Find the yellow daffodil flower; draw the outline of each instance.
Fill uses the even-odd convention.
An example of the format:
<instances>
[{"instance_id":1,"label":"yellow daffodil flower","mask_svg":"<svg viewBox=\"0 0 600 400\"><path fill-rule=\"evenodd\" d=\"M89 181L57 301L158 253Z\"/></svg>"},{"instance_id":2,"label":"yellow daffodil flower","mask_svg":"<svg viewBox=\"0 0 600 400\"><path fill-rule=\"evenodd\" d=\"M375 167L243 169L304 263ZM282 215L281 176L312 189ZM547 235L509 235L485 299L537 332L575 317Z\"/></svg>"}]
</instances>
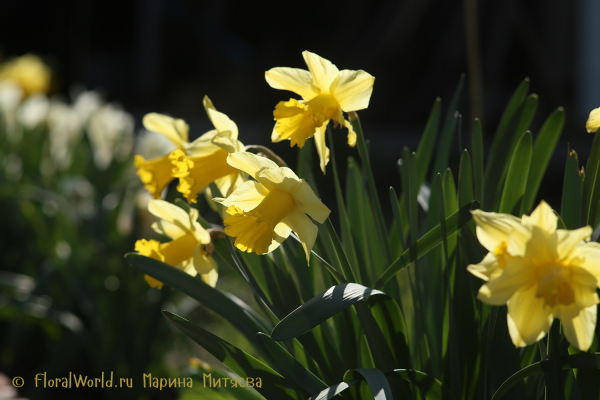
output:
<instances>
[{"instance_id":1,"label":"yellow daffodil flower","mask_svg":"<svg viewBox=\"0 0 600 400\"><path fill-rule=\"evenodd\" d=\"M152 224L152 228L158 233L173 239L165 243L161 243L156 240L138 240L135 245L135 250L142 255L158 260L182 270L192 276L199 274L204 282L214 287L217 281L218 275L217 264L213 257L207 254L204 246L211 242L210 234L197 222L199 212L195 209L190 209L189 213L174 205L162 200L151 200L148 205L149 212L161 219ZM151 287L162 288L163 283L147 275L144 277Z\"/></svg>"},{"instance_id":2,"label":"yellow daffodil flower","mask_svg":"<svg viewBox=\"0 0 600 400\"><path fill-rule=\"evenodd\" d=\"M272 141L277 142L286 139L291 140L291 146L297 145L303 147L306 140L314 135L316 147L319 154L321 170L325 173L325 167L329 160L329 151L325 143L325 129L331 119L335 124L344 125L348 130L348 143L352 148L356 142L356 135L349 121L345 120L342 112L350 112L367 108L373 88L374 77L362 70L355 71L345 70L339 71L337 67L329 61L313 53L304 50L303 55L309 71L292 68L274 68L266 72L265 76L269 85L276 89L288 90L302 96L303 100L299 101L295 99L281 102L275 107L274 116L277 122L272 134Z\"/></svg>"},{"instance_id":3,"label":"yellow daffodil flower","mask_svg":"<svg viewBox=\"0 0 600 400\"><path fill-rule=\"evenodd\" d=\"M146 160L139 154L135 156L134 162L135 166L138 170L137 174L147 189L155 199L160 199L163 190L174 178L172 174L173 166L168 154L151 160ZM184 149L189 145L188 138L189 126L181 119L177 119L164 115L156 113L149 113L144 116L143 121L143 125L147 130L162 134L180 149Z\"/></svg>"},{"instance_id":4,"label":"yellow daffodil flower","mask_svg":"<svg viewBox=\"0 0 600 400\"><path fill-rule=\"evenodd\" d=\"M479 241L489 252L479 264L467 266L469 271L487 282L479 289L478 298L489 305L507 305L509 333L515 346L522 347L540 340L549 330L554 318L560 318L567 341L581 350L587 351L592 344L596 322L598 298L595 288L600 286L600 244L594 242L588 243L593 229L588 226L574 230L557 229L557 217L549 205L543 201L529 216L525 215L520 219L511 215L486 212L476 210L472 212Z\"/></svg>"},{"instance_id":5,"label":"yellow daffodil flower","mask_svg":"<svg viewBox=\"0 0 600 400\"><path fill-rule=\"evenodd\" d=\"M227 198L217 198L213 200L225 206L229 215L224 221L225 231L229 236L236 238L235 246L242 251L253 252L260 255L274 250L294 231L301 241L308 260L319 229L306 214L310 215L316 222L323 223L331 212L316 196L308 184L287 167L279 167L268 159L245 152L243 153L231 153L226 160L230 165L247 173L256 180L244 183Z\"/></svg>"},{"instance_id":6,"label":"yellow daffodil flower","mask_svg":"<svg viewBox=\"0 0 600 400\"><path fill-rule=\"evenodd\" d=\"M586 124L586 128L589 134L597 131L600 127L600 107L591 111L587 121Z\"/></svg>"},{"instance_id":7,"label":"yellow daffodil flower","mask_svg":"<svg viewBox=\"0 0 600 400\"><path fill-rule=\"evenodd\" d=\"M25 96L35 93L46 93L50 90L51 72L49 67L45 65L39 57L31 54L27 54L11 60L5 63L0 66L0 81L7 80L13 81L21 87Z\"/></svg>"},{"instance_id":8,"label":"yellow daffodil flower","mask_svg":"<svg viewBox=\"0 0 600 400\"><path fill-rule=\"evenodd\" d=\"M178 191L182 193L190 203L196 202L198 193L213 181L225 197L235 190L244 180L239 171L227 163L227 157L229 153L245 151L243 145L238 139L238 129L236 124L224 114L216 110L209 98L205 96L203 103L208 116L215 128L201 136L185 149L178 149L168 157L173 165L172 176L179 178Z\"/></svg>"}]
</instances>

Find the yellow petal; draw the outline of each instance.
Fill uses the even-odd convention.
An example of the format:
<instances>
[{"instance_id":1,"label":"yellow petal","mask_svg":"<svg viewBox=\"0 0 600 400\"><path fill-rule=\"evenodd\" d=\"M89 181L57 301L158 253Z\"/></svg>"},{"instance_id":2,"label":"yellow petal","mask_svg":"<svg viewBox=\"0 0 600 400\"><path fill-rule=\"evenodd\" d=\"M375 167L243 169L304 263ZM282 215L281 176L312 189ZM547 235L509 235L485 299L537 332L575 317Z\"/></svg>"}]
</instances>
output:
<instances>
[{"instance_id":1,"label":"yellow petal","mask_svg":"<svg viewBox=\"0 0 600 400\"><path fill-rule=\"evenodd\" d=\"M281 139L288 139L291 141L290 145L293 146L303 147L306 140L314 135L316 129L324 124L325 118L323 114L318 113L306 103L299 102L293 98L288 101L283 101L278 103L273 113L274 117L277 122L275 130Z\"/></svg>"},{"instance_id":2,"label":"yellow petal","mask_svg":"<svg viewBox=\"0 0 600 400\"><path fill-rule=\"evenodd\" d=\"M565 336L570 343L582 351L588 351L593 341L597 317L597 305L593 305L589 307L581 309L574 305L573 305L561 310L560 317Z\"/></svg>"},{"instance_id":3,"label":"yellow petal","mask_svg":"<svg viewBox=\"0 0 600 400\"><path fill-rule=\"evenodd\" d=\"M154 222L151 226L154 231L160 234L172 238L170 239L175 239L180 237L188 233L178 225L168 221L163 220L159 220Z\"/></svg>"},{"instance_id":4,"label":"yellow petal","mask_svg":"<svg viewBox=\"0 0 600 400\"><path fill-rule=\"evenodd\" d=\"M193 260L193 265L198 274L206 274L210 272L210 271L216 267L216 263L212 256L207 255L203 245L199 243L194 249Z\"/></svg>"},{"instance_id":5,"label":"yellow petal","mask_svg":"<svg viewBox=\"0 0 600 400\"><path fill-rule=\"evenodd\" d=\"M281 67L276 68L272 68L264 74L267 82L272 88L291 91L301 96L306 100L309 100L319 94L312 89L312 78L310 72L300 69Z\"/></svg>"},{"instance_id":6,"label":"yellow petal","mask_svg":"<svg viewBox=\"0 0 600 400\"><path fill-rule=\"evenodd\" d=\"M344 120L344 126L348 129L348 133L347 137L348 141L348 145L351 147L355 147L357 138L357 134L354 132L352 124L347 120Z\"/></svg>"},{"instance_id":7,"label":"yellow petal","mask_svg":"<svg viewBox=\"0 0 600 400\"><path fill-rule=\"evenodd\" d=\"M476 224L476 233L479 241L488 251L492 252L500 245L504 242L508 243L510 235L515 228L521 224L521 222L518 218L508 214L503 214L490 212L486 212L479 210L470 211Z\"/></svg>"},{"instance_id":8,"label":"yellow petal","mask_svg":"<svg viewBox=\"0 0 600 400\"><path fill-rule=\"evenodd\" d=\"M576 247L571 254L571 259L567 262L571 265L575 265L582 269L583 269L596 279L597 284L600 288L600 244L595 242L591 242Z\"/></svg>"},{"instance_id":9,"label":"yellow petal","mask_svg":"<svg viewBox=\"0 0 600 400\"><path fill-rule=\"evenodd\" d=\"M375 78L366 72L361 70L356 71L346 70L340 71L340 78L336 88L333 90L333 94L339 103L343 111L347 112L361 110L367 108L373 90L373 86Z\"/></svg>"},{"instance_id":10,"label":"yellow petal","mask_svg":"<svg viewBox=\"0 0 600 400\"><path fill-rule=\"evenodd\" d=\"M325 121L322 126L317 129L314 135L315 144L316 146L320 161L320 165L321 169L324 174L326 173L326 166L329 161L330 151L326 145L325 138L325 133L327 125L330 121Z\"/></svg>"},{"instance_id":11,"label":"yellow petal","mask_svg":"<svg viewBox=\"0 0 600 400\"><path fill-rule=\"evenodd\" d=\"M248 212L257 207L267 195L270 192L262 185L255 181L247 181L235 190L231 195L226 198L214 198L213 201L221 204L227 208L234 205L238 207L244 212Z\"/></svg>"},{"instance_id":12,"label":"yellow petal","mask_svg":"<svg viewBox=\"0 0 600 400\"><path fill-rule=\"evenodd\" d=\"M467 267L468 271L477 277L483 280L488 281L491 276L496 276L502 273L498 259L493 252L489 252L480 263L476 264L472 264Z\"/></svg>"},{"instance_id":13,"label":"yellow petal","mask_svg":"<svg viewBox=\"0 0 600 400\"><path fill-rule=\"evenodd\" d=\"M512 257L506 254L506 265L498 276L490 280L480 288L478 295L478 299L490 305L503 305L521 288L533 285L535 278L535 267L528 259L521 257Z\"/></svg>"},{"instance_id":14,"label":"yellow petal","mask_svg":"<svg viewBox=\"0 0 600 400\"><path fill-rule=\"evenodd\" d=\"M544 307L544 299L536 297L536 284L529 287L520 289L513 296L508 303L508 323L510 336L513 342L516 347L521 347L535 343L543 337L549 331L553 318L550 307Z\"/></svg>"},{"instance_id":15,"label":"yellow petal","mask_svg":"<svg viewBox=\"0 0 600 400\"><path fill-rule=\"evenodd\" d=\"M318 229L316 225L302 212L298 208L294 208L294 210L285 217L282 222L286 223L297 235L301 242L306 254L307 264L309 263L310 255L317 237Z\"/></svg>"},{"instance_id":16,"label":"yellow petal","mask_svg":"<svg viewBox=\"0 0 600 400\"><path fill-rule=\"evenodd\" d=\"M232 153L238 151L244 151L244 148L240 149L240 146L237 144L240 142L233 138L228 136L229 131L224 131L226 132L221 132L213 138L212 143L213 144L228 152L228 153Z\"/></svg>"},{"instance_id":17,"label":"yellow petal","mask_svg":"<svg viewBox=\"0 0 600 400\"><path fill-rule=\"evenodd\" d=\"M148 211L155 216L161 219L174 224L184 229L189 232L192 228L190 222L189 214L181 208L163 200L151 200L148 204Z\"/></svg>"},{"instance_id":18,"label":"yellow petal","mask_svg":"<svg viewBox=\"0 0 600 400\"><path fill-rule=\"evenodd\" d=\"M197 157L208 156L220 150L221 148L213 143L213 139L220 133L216 130L212 130L207 132L195 140L186 147L185 151L185 155Z\"/></svg>"},{"instance_id":19,"label":"yellow petal","mask_svg":"<svg viewBox=\"0 0 600 400\"><path fill-rule=\"evenodd\" d=\"M597 109L592 110L586 123L586 128L588 132L589 133L596 132L600 126L600 108L595 108Z\"/></svg>"},{"instance_id":20,"label":"yellow petal","mask_svg":"<svg viewBox=\"0 0 600 400\"><path fill-rule=\"evenodd\" d=\"M223 132L228 131L230 132L229 136L234 139L238 139L238 128L236 124L225 114L217 111L212 103L208 97L209 96L205 96L203 102L204 107L207 114L213 125L219 133Z\"/></svg>"},{"instance_id":21,"label":"yellow petal","mask_svg":"<svg viewBox=\"0 0 600 400\"><path fill-rule=\"evenodd\" d=\"M179 267L177 266L183 267L188 264L183 262L192 259L194 254L194 250L197 244L197 240L192 234L188 234L177 239L161 244L161 252L164 256L164 262L172 266ZM193 275L195 276L195 270ZM183 265L179 265L183 263Z\"/></svg>"},{"instance_id":22,"label":"yellow petal","mask_svg":"<svg viewBox=\"0 0 600 400\"><path fill-rule=\"evenodd\" d=\"M236 169L236 173L217 178L214 182L223 196L228 196L247 180L242 176L246 174ZM208 197L209 201L213 198L212 197Z\"/></svg>"},{"instance_id":23,"label":"yellow petal","mask_svg":"<svg viewBox=\"0 0 600 400\"><path fill-rule=\"evenodd\" d=\"M288 193L295 193L301 186L303 181L290 169L286 167L280 167L276 168L270 168L262 170L259 174L259 177L267 179L275 185L279 189Z\"/></svg>"},{"instance_id":24,"label":"yellow petal","mask_svg":"<svg viewBox=\"0 0 600 400\"><path fill-rule=\"evenodd\" d=\"M328 218L330 211L315 194L309 185L303 180L302 184L297 191L293 193L293 196L296 207L302 212L307 214L319 223L323 223Z\"/></svg>"},{"instance_id":25,"label":"yellow petal","mask_svg":"<svg viewBox=\"0 0 600 400\"><path fill-rule=\"evenodd\" d=\"M338 78L339 72L337 67L329 61L313 53L306 51L303 52L303 57L312 76L312 81L315 86L320 89L320 93L330 93L330 88L333 82Z\"/></svg>"},{"instance_id":26,"label":"yellow petal","mask_svg":"<svg viewBox=\"0 0 600 400\"><path fill-rule=\"evenodd\" d=\"M179 147L184 147L184 143L187 143L189 127L183 119L177 119L164 115L156 113L149 113L144 116L143 120L143 124L146 129L151 131L165 135L169 140Z\"/></svg>"},{"instance_id":27,"label":"yellow petal","mask_svg":"<svg viewBox=\"0 0 600 400\"><path fill-rule=\"evenodd\" d=\"M206 274L201 274L201 278L204 282L212 287L215 287L218 279L218 269L215 261L215 268L210 271ZM213 261L214 263L214 258Z\"/></svg>"},{"instance_id":28,"label":"yellow petal","mask_svg":"<svg viewBox=\"0 0 600 400\"><path fill-rule=\"evenodd\" d=\"M568 258L575 247L581 245L586 240L590 240L592 232L593 232L591 226L587 226L574 230L566 230L558 229L556 230L557 238L557 251L559 260L563 260Z\"/></svg>"},{"instance_id":29,"label":"yellow petal","mask_svg":"<svg viewBox=\"0 0 600 400\"><path fill-rule=\"evenodd\" d=\"M550 234L555 232L557 224L558 218L550 206L549 206L543 199L530 216L523 215L522 220L523 225L534 226L538 227L544 231Z\"/></svg>"},{"instance_id":30,"label":"yellow petal","mask_svg":"<svg viewBox=\"0 0 600 400\"><path fill-rule=\"evenodd\" d=\"M267 180L260 177L259 173L268 168L280 168L274 162L264 157L257 156L247 152L238 152L229 154L227 161L231 166L247 173L265 186L269 191L275 186Z\"/></svg>"},{"instance_id":31,"label":"yellow petal","mask_svg":"<svg viewBox=\"0 0 600 400\"><path fill-rule=\"evenodd\" d=\"M288 238L292 231L291 227L289 227L286 223L282 222L275 227L274 231L276 235L275 239L273 241L269 247L267 254L273 251L281 245L282 242Z\"/></svg>"},{"instance_id":32,"label":"yellow petal","mask_svg":"<svg viewBox=\"0 0 600 400\"><path fill-rule=\"evenodd\" d=\"M272 132L271 139L273 143L277 143L283 140L285 140L284 139L280 137L278 132L277 131L277 123L276 123L273 128Z\"/></svg>"},{"instance_id":33,"label":"yellow petal","mask_svg":"<svg viewBox=\"0 0 600 400\"><path fill-rule=\"evenodd\" d=\"M148 275L144 275L144 279L146 280L150 287L159 289L163 289L162 288L164 284L156 279Z\"/></svg>"}]
</instances>

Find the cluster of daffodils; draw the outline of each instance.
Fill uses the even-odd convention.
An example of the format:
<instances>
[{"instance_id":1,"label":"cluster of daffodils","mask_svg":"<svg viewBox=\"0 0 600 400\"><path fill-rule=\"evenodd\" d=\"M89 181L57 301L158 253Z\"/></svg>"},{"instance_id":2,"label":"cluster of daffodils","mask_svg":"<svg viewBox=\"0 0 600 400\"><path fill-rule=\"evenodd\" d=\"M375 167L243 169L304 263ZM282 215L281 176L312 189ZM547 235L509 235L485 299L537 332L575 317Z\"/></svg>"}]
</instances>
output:
<instances>
[{"instance_id":1,"label":"cluster of daffodils","mask_svg":"<svg viewBox=\"0 0 600 400\"><path fill-rule=\"evenodd\" d=\"M596 290L600 285L600 243L588 242L593 230L588 226L575 230L557 229L558 218L548 204L543 201L529 216L524 215L520 219L511 215L485 212L478 210L472 212L476 225L476 233L480 242L489 252L479 264L467 266L471 273L487 282L479 289L478 298L485 303L496 306L507 304L509 333L515 346L520 347L532 344L546 335L554 318L560 319L566 339L577 348L587 351L592 343L596 324L598 297Z\"/></svg>"}]
</instances>

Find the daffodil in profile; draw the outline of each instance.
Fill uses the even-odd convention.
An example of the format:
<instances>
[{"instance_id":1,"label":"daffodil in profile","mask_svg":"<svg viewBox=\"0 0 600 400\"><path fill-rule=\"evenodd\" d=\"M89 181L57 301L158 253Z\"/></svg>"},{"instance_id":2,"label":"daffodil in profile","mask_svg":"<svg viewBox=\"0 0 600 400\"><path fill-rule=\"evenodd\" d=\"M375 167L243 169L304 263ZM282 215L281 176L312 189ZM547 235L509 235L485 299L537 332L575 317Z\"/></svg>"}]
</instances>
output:
<instances>
[{"instance_id":1,"label":"daffodil in profile","mask_svg":"<svg viewBox=\"0 0 600 400\"><path fill-rule=\"evenodd\" d=\"M223 195L228 195L245 180L239 170L227 164L227 157L231 152L244 152L244 146L238 139L238 127L228 116L216 110L210 99L206 96L203 103L208 116L215 128L201 136L185 148L176 149L169 157L173 167L172 176L179 178L178 191L182 193L190 203L196 202L198 193L209 184L214 182Z\"/></svg>"},{"instance_id":2,"label":"daffodil in profile","mask_svg":"<svg viewBox=\"0 0 600 400\"><path fill-rule=\"evenodd\" d=\"M522 347L538 341L548 332L554 318L560 319L566 339L579 350L587 351L592 344L596 322L598 298L596 290L600 283L600 244L588 241L593 230L588 226L574 230L557 229L557 217L546 202L542 201L530 216L524 215L520 219L511 215L486 212L478 210L472 212L479 241L489 252L479 264L467 266L469 271L487 282L479 289L478 298L489 305L508 305L508 326L510 335L515 346Z\"/></svg>"},{"instance_id":3,"label":"daffodil in profile","mask_svg":"<svg viewBox=\"0 0 600 400\"><path fill-rule=\"evenodd\" d=\"M600 107L591 111L587 121L586 124L586 128L589 134L597 131L600 127Z\"/></svg>"},{"instance_id":4,"label":"daffodil in profile","mask_svg":"<svg viewBox=\"0 0 600 400\"><path fill-rule=\"evenodd\" d=\"M367 108L373 88L374 77L364 71L340 70L329 61L311 52L304 51L303 56L309 70L282 67L274 68L266 72L265 76L268 83L272 88L292 91L301 96L302 100L292 99L280 102L274 110L274 117L277 122L272 134L272 140L276 142L287 139L291 140L291 146L303 147L307 139L314 136L317 149L320 159L320 165L323 173L329 160L329 150L325 143L325 131L328 124L332 119L337 124L344 126L348 129L348 144L353 147L356 142L356 134L353 130L350 122L344 119L343 112L357 111Z\"/></svg>"},{"instance_id":5,"label":"daffodil in profile","mask_svg":"<svg viewBox=\"0 0 600 400\"><path fill-rule=\"evenodd\" d=\"M170 153L157 158L146 160L139 154L135 156L134 164L137 169L137 173L145 187L155 199L160 199L163 189L175 178L172 174L173 170L173 166L169 157ZM146 129L150 131L162 134L179 149L187 148L188 140L189 127L185 121L181 119L177 119L164 115L156 113L149 113L144 116L143 120L143 124Z\"/></svg>"},{"instance_id":6,"label":"daffodil in profile","mask_svg":"<svg viewBox=\"0 0 600 400\"><path fill-rule=\"evenodd\" d=\"M280 167L266 158L244 152L230 154L226 160L230 165L249 174L254 180L245 182L226 198L214 198L215 201L225 206L229 215L224 221L226 235L236 238L235 246L242 251L253 252L260 255L274 250L294 231L302 243L308 262L311 251L317 236L318 229L308 216L321 224L329 217L330 211L316 196L308 184L287 167Z\"/></svg>"},{"instance_id":7,"label":"daffodil in profile","mask_svg":"<svg viewBox=\"0 0 600 400\"><path fill-rule=\"evenodd\" d=\"M207 254L205 247L212 241L210 235L197 221L199 212L193 208L188 212L170 203L160 200L151 200L148 205L149 212L161 219L152 224L152 228L158 233L170 238L170 241L163 243L153 239L149 240L138 240L135 245L135 250L144 256L150 257L182 270L192 276L199 274L204 282L214 287L217 281L218 275L217 263L212 256ZM151 287L162 288L163 283L147 275L144 277Z\"/></svg>"}]
</instances>

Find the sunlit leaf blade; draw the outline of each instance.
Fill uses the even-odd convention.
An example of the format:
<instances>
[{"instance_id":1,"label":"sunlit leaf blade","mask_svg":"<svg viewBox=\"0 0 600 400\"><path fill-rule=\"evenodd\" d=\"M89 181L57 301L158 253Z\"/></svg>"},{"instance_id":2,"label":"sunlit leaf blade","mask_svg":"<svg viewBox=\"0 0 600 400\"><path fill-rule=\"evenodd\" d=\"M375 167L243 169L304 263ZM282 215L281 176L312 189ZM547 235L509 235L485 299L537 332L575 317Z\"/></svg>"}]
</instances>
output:
<instances>
[{"instance_id":1,"label":"sunlit leaf blade","mask_svg":"<svg viewBox=\"0 0 600 400\"><path fill-rule=\"evenodd\" d=\"M128 253L125 258L129 263L144 273L193 298L208 308L220 315L231 323L245 335L252 343L256 343L255 338L257 332L269 328L249 306L233 295L212 287L180 270L157 260L134 253Z\"/></svg>"},{"instance_id":2,"label":"sunlit leaf blade","mask_svg":"<svg viewBox=\"0 0 600 400\"><path fill-rule=\"evenodd\" d=\"M583 184L582 171L579 170L577 153L573 149L568 155L565 170L561 206L561 217L567 229L576 229L581 227L581 208Z\"/></svg>"},{"instance_id":3,"label":"sunlit leaf blade","mask_svg":"<svg viewBox=\"0 0 600 400\"><path fill-rule=\"evenodd\" d=\"M435 146L437 134L439 130L441 115L441 100L438 96L434 102L432 109L429 116L416 152L418 161L419 181L419 185L423 183L430 165L431 159Z\"/></svg>"},{"instance_id":4,"label":"sunlit leaf blade","mask_svg":"<svg viewBox=\"0 0 600 400\"><path fill-rule=\"evenodd\" d=\"M358 379L355 379L345 382L340 383L323 390L316 395L309 398L308 400L328 400L332 398L346 389L359 382L362 381L362 378Z\"/></svg>"},{"instance_id":5,"label":"sunlit leaf blade","mask_svg":"<svg viewBox=\"0 0 600 400\"><path fill-rule=\"evenodd\" d=\"M429 251L436 246L441 243L442 239L441 226L437 225L423 236L390 265L375 283L374 287L378 288L382 287L385 283L399 271ZM472 219L470 211L479 208L479 202L474 201L463 207L455 213L446 218L446 224L447 234L450 235L454 233Z\"/></svg>"},{"instance_id":6,"label":"sunlit leaf blade","mask_svg":"<svg viewBox=\"0 0 600 400\"><path fill-rule=\"evenodd\" d=\"M393 400L392 390L385 374L380 369L374 368L359 368L348 371L344 376L344 379L348 379L355 377L357 373L363 377L370 388L375 400Z\"/></svg>"},{"instance_id":7,"label":"sunlit leaf blade","mask_svg":"<svg viewBox=\"0 0 600 400\"><path fill-rule=\"evenodd\" d=\"M242 378L248 378L261 379L261 388L255 385L255 389L264 396L269 399L301 399L306 397L301 390L269 367L253 357L226 341L199 327L181 317L167 311L163 311L163 315L175 326Z\"/></svg>"},{"instance_id":8,"label":"sunlit leaf blade","mask_svg":"<svg viewBox=\"0 0 600 400\"><path fill-rule=\"evenodd\" d=\"M391 350L394 357L396 366L410 366L410 353L408 345L408 336L404 318L397 302L392 298L388 296L373 296L366 301L374 318L379 326L388 345Z\"/></svg>"},{"instance_id":9,"label":"sunlit leaf blade","mask_svg":"<svg viewBox=\"0 0 600 400\"><path fill-rule=\"evenodd\" d=\"M265 356L266 356L275 370L284 377L300 386L309 393L315 393L319 392L328 386L300 363L278 343L272 340L267 334L261 332L257 334L257 339Z\"/></svg>"},{"instance_id":10,"label":"sunlit leaf blade","mask_svg":"<svg viewBox=\"0 0 600 400\"><path fill-rule=\"evenodd\" d=\"M530 164L531 156L531 150L532 144L531 133L528 131L522 135L513 154L508 171L504 188L502 194L499 211L501 213L507 213L515 215L520 215L521 205L525 191Z\"/></svg>"},{"instance_id":11,"label":"sunlit leaf blade","mask_svg":"<svg viewBox=\"0 0 600 400\"><path fill-rule=\"evenodd\" d=\"M472 132L472 143L473 165L473 172L475 192L475 199L481 202L483 201L484 189L484 172L483 149L482 129L480 119L475 119L473 123Z\"/></svg>"},{"instance_id":12,"label":"sunlit leaf blade","mask_svg":"<svg viewBox=\"0 0 600 400\"><path fill-rule=\"evenodd\" d=\"M273 340L279 341L293 338L302 335L347 307L369 296L383 294L383 292L376 290L354 283L347 283L339 285L333 286L326 291L321 293L302 305L284 318L274 328L271 336Z\"/></svg>"},{"instance_id":13,"label":"sunlit leaf blade","mask_svg":"<svg viewBox=\"0 0 600 400\"><path fill-rule=\"evenodd\" d=\"M440 139L435 159L436 159L431 176L433 181L437 173L442 173L448 166L449 159L452 146L451 146L456 126L456 123L458 103L460 99L464 85L465 78L465 74L462 74L449 106L446 112L444 120Z\"/></svg>"},{"instance_id":14,"label":"sunlit leaf blade","mask_svg":"<svg viewBox=\"0 0 600 400\"><path fill-rule=\"evenodd\" d=\"M516 89L505 109L495 135L491 148L485 173L484 186L484 196L483 209L489 210L495 196L497 187L501 182L505 164L507 160L510 156L509 152L514 136L519 137L525 132L516 132L516 128L519 120L519 112L524 101L529 87L529 80L527 77Z\"/></svg>"},{"instance_id":15,"label":"sunlit leaf blade","mask_svg":"<svg viewBox=\"0 0 600 400\"><path fill-rule=\"evenodd\" d=\"M546 370L554 368L554 360L548 360L534 363L520 370L511 376L496 390L491 400L498 400L513 386L517 383L526 378L533 375L544 372ZM583 368L586 369L600 369L600 353L596 353L592 354L588 353L583 353L572 355L560 357L560 364L563 369Z\"/></svg>"},{"instance_id":16,"label":"sunlit leaf blade","mask_svg":"<svg viewBox=\"0 0 600 400\"><path fill-rule=\"evenodd\" d=\"M459 170L458 185L458 203L459 207L462 207L470 202L474 200L473 175L471 165L471 160L468 151L464 150L461 158Z\"/></svg>"},{"instance_id":17,"label":"sunlit leaf blade","mask_svg":"<svg viewBox=\"0 0 600 400\"><path fill-rule=\"evenodd\" d=\"M559 107L545 121L535 141L532 152L531 159L531 164L527 181L527 185L522 205L521 214L529 214L532 209L538 191L545 173L562 132L565 120L565 113L563 108Z\"/></svg>"},{"instance_id":18,"label":"sunlit leaf blade","mask_svg":"<svg viewBox=\"0 0 600 400\"><path fill-rule=\"evenodd\" d=\"M591 225L595 226L594 219L596 213L595 209L598 204L598 192L600 192L600 183L598 183L598 178L600 175L600 130L595 134L585 172L585 179L582 210L582 225Z\"/></svg>"}]
</instances>

